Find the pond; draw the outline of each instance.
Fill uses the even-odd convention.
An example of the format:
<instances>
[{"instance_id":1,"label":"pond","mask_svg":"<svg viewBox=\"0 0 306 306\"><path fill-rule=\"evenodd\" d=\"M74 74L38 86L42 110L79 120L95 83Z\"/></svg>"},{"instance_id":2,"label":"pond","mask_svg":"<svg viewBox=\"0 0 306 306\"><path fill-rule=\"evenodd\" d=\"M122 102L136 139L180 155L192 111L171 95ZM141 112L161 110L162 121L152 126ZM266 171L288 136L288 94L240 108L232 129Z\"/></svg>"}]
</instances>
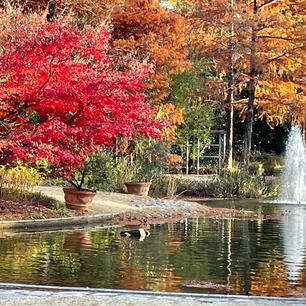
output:
<instances>
[{"instance_id":1,"label":"pond","mask_svg":"<svg viewBox=\"0 0 306 306\"><path fill-rule=\"evenodd\" d=\"M31 233L14 233L4 232L0 234L0 282L6 282L104 288L138 289L160 291L172 291L281 296L306 296L306 206L262 204L253 202L228 202L220 201L209 204L215 206L247 207L257 211L257 217L252 219L240 218L200 218L188 219L175 223L156 224L151 226L151 235L142 241L134 238L119 237L123 228L96 228L66 231ZM277 218L264 219L261 214L266 211Z\"/></svg>"}]
</instances>

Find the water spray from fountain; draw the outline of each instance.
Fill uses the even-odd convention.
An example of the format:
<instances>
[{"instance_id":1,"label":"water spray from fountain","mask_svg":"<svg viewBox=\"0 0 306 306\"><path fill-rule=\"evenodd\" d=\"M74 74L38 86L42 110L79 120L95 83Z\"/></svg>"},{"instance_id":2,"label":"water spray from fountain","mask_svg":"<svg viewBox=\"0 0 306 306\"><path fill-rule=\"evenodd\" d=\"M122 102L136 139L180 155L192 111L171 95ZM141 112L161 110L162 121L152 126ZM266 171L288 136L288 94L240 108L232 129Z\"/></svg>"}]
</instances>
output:
<instances>
[{"instance_id":1,"label":"water spray from fountain","mask_svg":"<svg viewBox=\"0 0 306 306\"><path fill-rule=\"evenodd\" d=\"M302 135L301 130L298 125L294 125L291 129L287 142L286 146L285 161L285 168L282 174L282 180L280 193L277 202L283 203L302 204L306 204L306 151L305 146Z\"/></svg>"}]
</instances>

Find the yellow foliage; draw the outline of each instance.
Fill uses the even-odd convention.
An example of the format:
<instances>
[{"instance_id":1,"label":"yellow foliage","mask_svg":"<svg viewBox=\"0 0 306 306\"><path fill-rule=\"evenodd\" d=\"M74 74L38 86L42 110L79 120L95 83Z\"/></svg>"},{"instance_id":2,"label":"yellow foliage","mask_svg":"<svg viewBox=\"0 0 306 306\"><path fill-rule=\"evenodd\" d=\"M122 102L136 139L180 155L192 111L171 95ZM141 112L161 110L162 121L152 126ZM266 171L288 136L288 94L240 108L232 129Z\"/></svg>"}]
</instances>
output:
<instances>
[{"instance_id":1,"label":"yellow foliage","mask_svg":"<svg viewBox=\"0 0 306 306\"><path fill-rule=\"evenodd\" d=\"M6 192L15 192L19 193L28 190L32 191L34 186L38 185L42 182L42 178L37 170L19 161L18 161L16 166L12 167L8 165L0 165L0 189L3 196L4 189L5 187Z\"/></svg>"}]
</instances>

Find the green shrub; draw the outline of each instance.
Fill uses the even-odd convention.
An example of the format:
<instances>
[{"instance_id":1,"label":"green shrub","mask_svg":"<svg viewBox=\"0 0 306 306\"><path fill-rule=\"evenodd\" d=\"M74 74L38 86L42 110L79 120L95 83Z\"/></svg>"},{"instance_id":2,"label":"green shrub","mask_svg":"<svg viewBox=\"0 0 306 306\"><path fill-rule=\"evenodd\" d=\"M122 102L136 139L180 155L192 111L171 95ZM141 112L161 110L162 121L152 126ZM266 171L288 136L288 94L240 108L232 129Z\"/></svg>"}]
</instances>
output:
<instances>
[{"instance_id":1,"label":"green shrub","mask_svg":"<svg viewBox=\"0 0 306 306\"><path fill-rule=\"evenodd\" d=\"M165 172L165 165L168 161L168 157L169 149L163 142L152 139L144 139L142 138L137 141L135 145L135 150L130 156L131 177L131 181L136 182L149 182L153 179L162 176Z\"/></svg>"},{"instance_id":2,"label":"green shrub","mask_svg":"<svg viewBox=\"0 0 306 306\"><path fill-rule=\"evenodd\" d=\"M259 175L259 176L263 174L264 174L265 170L262 163L257 161L253 161L255 162L251 162L249 166L249 173L253 175Z\"/></svg>"},{"instance_id":3,"label":"green shrub","mask_svg":"<svg viewBox=\"0 0 306 306\"><path fill-rule=\"evenodd\" d=\"M126 191L124 183L127 182L131 181L132 175L132 168L130 164L130 156L120 156L116 158L116 181L117 187L120 192Z\"/></svg>"},{"instance_id":4,"label":"green shrub","mask_svg":"<svg viewBox=\"0 0 306 306\"><path fill-rule=\"evenodd\" d=\"M106 191L118 191L116 179L117 171L117 166L115 160L111 154L106 154L96 153L96 154L89 156L84 165L84 168L77 168L69 175L71 176L70 180L66 180L59 178L51 177L47 175L43 183L47 185L67 187L68 185L70 188L72 183L75 186L81 187L83 189L90 189Z\"/></svg>"},{"instance_id":5,"label":"green shrub","mask_svg":"<svg viewBox=\"0 0 306 306\"><path fill-rule=\"evenodd\" d=\"M262 164L264 171L264 175L269 176L279 176L284 166L284 160L283 156L272 154L262 154L260 158L259 159Z\"/></svg>"},{"instance_id":6,"label":"green shrub","mask_svg":"<svg viewBox=\"0 0 306 306\"><path fill-rule=\"evenodd\" d=\"M264 171L266 172L264 172L266 176L280 176L282 171L283 171L284 166L283 168L283 166L276 166L264 165Z\"/></svg>"},{"instance_id":7,"label":"green shrub","mask_svg":"<svg viewBox=\"0 0 306 306\"><path fill-rule=\"evenodd\" d=\"M126 191L124 183L129 182L153 182L150 189L155 190L154 193L163 194L168 192L166 191L158 190L157 184L164 189L163 183L161 181L169 163L169 149L163 142L152 139L147 139L141 138L136 141L132 142L135 147L132 153L128 155L116 157L116 180L118 188L122 191Z\"/></svg>"},{"instance_id":8,"label":"green shrub","mask_svg":"<svg viewBox=\"0 0 306 306\"><path fill-rule=\"evenodd\" d=\"M264 176L262 176L251 174L243 170L239 169L234 171L226 170L222 170L216 180L213 184L213 191L212 195L216 197L231 198L259 198L274 197L277 195L278 187L278 183L273 181L266 181Z\"/></svg>"},{"instance_id":9,"label":"green shrub","mask_svg":"<svg viewBox=\"0 0 306 306\"><path fill-rule=\"evenodd\" d=\"M117 165L115 160L111 154L103 154L97 153L97 154L90 156L85 166L87 170L87 180L86 184L88 188L105 191L118 191L117 182Z\"/></svg>"},{"instance_id":10,"label":"green shrub","mask_svg":"<svg viewBox=\"0 0 306 306\"><path fill-rule=\"evenodd\" d=\"M68 183L65 179L61 178L51 177L46 174L43 179L43 183L42 184L46 186L50 186L67 187L71 187L70 183Z\"/></svg>"}]
</instances>

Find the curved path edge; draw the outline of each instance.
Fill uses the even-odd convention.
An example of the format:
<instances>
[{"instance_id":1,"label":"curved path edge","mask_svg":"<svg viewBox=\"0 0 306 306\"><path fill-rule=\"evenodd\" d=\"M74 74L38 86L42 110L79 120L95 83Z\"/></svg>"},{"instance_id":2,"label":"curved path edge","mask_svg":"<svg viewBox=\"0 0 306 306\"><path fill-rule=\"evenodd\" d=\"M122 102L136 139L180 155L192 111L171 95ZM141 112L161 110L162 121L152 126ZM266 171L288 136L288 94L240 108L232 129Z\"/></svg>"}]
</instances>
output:
<instances>
[{"instance_id":1,"label":"curved path edge","mask_svg":"<svg viewBox=\"0 0 306 306\"><path fill-rule=\"evenodd\" d=\"M119 213L109 213L105 214L101 214L73 217L55 218L43 219L23 220L13 221L0 221L0 230L23 230L40 229L44 228L48 229L50 228L55 229L59 229L77 226L81 226L97 224L101 224L106 225L109 220Z\"/></svg>"},{"instance_id":2,"label":"curved path edge","mask_svg":"<svg viewBox=\"0 0 306 306\"><path fill-rule=\"evenodd\" d=\"M53 298L60 297L73 297L81 299L84 297L101 298L104 303L106 297L133 299L134 303L133 305L141 305L144 301L153 300L160 302L170 300L175 300L175 306L186 305L187 300L190 304L199 302L203 305L209 304L210 305L219 305L219 303L223 305L253 305L274 306L287 305L285 306L293 305L298 306L305 305L306 299L304 298L267 297L257 296L228 295L174 292L169 292L133 290L109 289L75 287L50 286L40 285L32 285L9 283L0 283L0 301L3 299L18 299L24 297L30 298L45 297ZM12 292L15 294L6 294L7 290Z\"/></svg>"}]
</instances>

